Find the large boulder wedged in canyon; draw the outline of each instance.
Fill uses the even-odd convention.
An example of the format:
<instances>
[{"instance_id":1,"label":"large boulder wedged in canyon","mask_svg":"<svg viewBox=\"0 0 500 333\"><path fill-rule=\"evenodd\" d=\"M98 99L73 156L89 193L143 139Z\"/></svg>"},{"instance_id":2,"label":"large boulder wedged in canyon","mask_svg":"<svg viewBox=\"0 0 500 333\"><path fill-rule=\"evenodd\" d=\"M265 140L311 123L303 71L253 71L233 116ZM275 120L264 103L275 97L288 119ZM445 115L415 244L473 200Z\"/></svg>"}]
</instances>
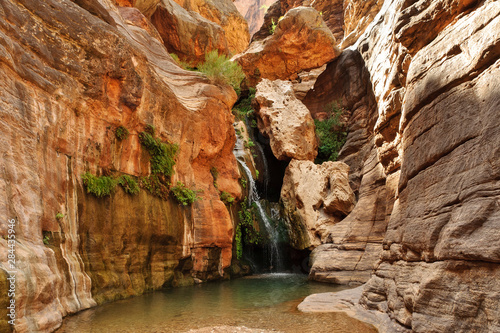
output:
<instances>
[{"instance_id":1,"label":"large boulder wedged in canyon","mask_svg":"<svg viewBox=\"0 0 500 333\"><path fill-rule=\"evenodd\" d=\"M181 61L186 62L194 66L201 62L205 62L205 55L211 51L217 50L219 54L229 54L228 44L223 29L218 25L204 18L196 12L189 12L172 0L162 0L151 17L151 21L158 31L165 45L170 53L175 53Z\"/></svg>"},{"instance_id":2,"label":"large boulder wedged in canyon","mask_svg":"<svg viewBox=\"0 0 500 333\"><path fill-rule=\"evenodd\" d=\"M298 249L313 248L328 241L331 227L354 209L355 197L348 180L349 167L345 163L339 162L325 162L320 165L307 161L292 160L286 169L281 192L281 199L289 229L291 245Z\"/></svg>"},{"instance_id":3,"label":"large boulder wedged in canyon","mask_svg":"<svg viewBox=\"0 0 500 333\"><path fill-rule=\"evenodd\" d=\"M0 183L0 234L7 235L7 220L16 219L16 332L51 332L60 325L62 317L103 302L139 294L171 285L192 283L194 277L206 279L220 278L231 261L233 226L228 210L220 199L209 169L217 167L219 188L237 198L241 197L237 164L232 152L235 140L231 110L237 96L230 87L216 87L200 74L182 70L174 63L162 43L141 26L122 17L119 10L107 1L96 2L108 11L109 21L105 16L92 14L72 1L0 1L0 134L1 174ZM166 200L152 195L144 187L136 197L126 193L118 186L110 197L97 198L87 193L80 176L85 172L116 176L127 174L140 180L150 174L150 156L141 146L138 135L148 124L153 125L160 141L180 144L171 183L182 182L191 189L202 190L201 199L186 207L179 205L172 195ZM7 240L0 238L0 270L9 271L7 261ZM115 132L119 125L126 127L130 133L126 139L118 140ZM7 291L1 289L2 303L7 299Z\"/></svg>"},{"instance_id":4,"label":"large boulder wedged in canyon","mask_svg":"<svg viewBox=\"0 0 500 333\"><path fill-rule=\"evenodd\" d=\"M187 10L198 13L203 17L212 22L220 26L224 31L230 53L234 55L243 52L248 46L250 39L248 28L248 23L238 10L232 0L173 0Z\"/></svg>"},{"instance_id":5,"label":"large boulder wedged in canyon","mask_svg":"<svg viewBox=\"0 0 500 333\"><path fill-rule=\"evenodd\" d=\"M320 67L335 58L339 53L334 36L326 26L319 12L309 7L298 7L291 10L278 22L275 33L263 40L254 41L243 54L238 55L235 59L242 67L251 85L256 85L261 79L266 78L272 80L281 79L285 80L294 77L301 71Z\"/></svg>"},{"instance_id":6,"label":"large boulder wedged in canyon","mask_svg":"<svg viewBox=\"0 0 500 333\"><path fill-rule=\"evenodd\" d=\"M318 143L317 141L314 122L307 108L295 97L291 82L278 80L274 81L264 79L258 84L255 99L258 105L256 113L258 127L261 133L270 138L270 146L275 157L280 160L288 160L292 159L303 160L314 160L317 154Z\"/></svg>"}]
</instances>

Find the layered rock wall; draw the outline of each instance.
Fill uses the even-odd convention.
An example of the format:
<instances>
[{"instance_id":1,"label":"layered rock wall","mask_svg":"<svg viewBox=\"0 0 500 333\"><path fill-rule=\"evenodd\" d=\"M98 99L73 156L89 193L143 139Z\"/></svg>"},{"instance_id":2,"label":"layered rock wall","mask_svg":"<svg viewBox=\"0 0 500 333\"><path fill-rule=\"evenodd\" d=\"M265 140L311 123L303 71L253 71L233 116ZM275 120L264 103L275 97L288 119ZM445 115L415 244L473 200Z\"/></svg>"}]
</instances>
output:
<instances>
[{"instance_id":1,"label":"layered rock wall","mask_svg":"<svg viewBox=\"0 0 500 333\"><path fill-rule=\"evenodd\" d=\"M214 187L210 168L218 168L218 188L240 198L237 164L232 153L235 137L230 109L237 97L231 88L212 86L200 74L183 71L175 65L157 35L121 16L121 12L112 2L5 0L0 2L0 68L2 79L0 93L1 164L0 191L0 235L7 236L7 220L16 219L16 332L48 332L60 325L62 317L102 302L138 294L170 285L191 283L194 277L205 279L219 278L230 264L233 228L229 213ZM94 174L146 176L150 173L149 154L141 148L138 135L148 124L155 126L157 138L179 144L172 182L182 181L187 187L202 190L202 199L187 207L182 207L172 198L165 200L152 195L143 189L137 197L126 194L119 186L109 198L98 198L86 193L81 181L81 174L88 171ZM7 241L3 236L0 240L1 272L7 271ZM131 132L127 139L118 141L114 131L121 125ZM2 322L2 330L8 330L6 323Z\"/></svg>"}]
</instances>

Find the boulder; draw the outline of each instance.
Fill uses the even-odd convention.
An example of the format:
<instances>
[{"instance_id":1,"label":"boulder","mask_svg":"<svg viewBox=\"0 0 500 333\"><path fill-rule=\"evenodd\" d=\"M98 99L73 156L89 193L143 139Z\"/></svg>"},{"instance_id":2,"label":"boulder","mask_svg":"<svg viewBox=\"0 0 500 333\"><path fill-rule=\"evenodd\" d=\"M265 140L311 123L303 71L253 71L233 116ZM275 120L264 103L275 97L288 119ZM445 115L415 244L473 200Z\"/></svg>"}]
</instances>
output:
<instances>
[{"instance_id":1,"label":"boulder","mask_svg":"<svg viewBox=\"0 0 500 333\"><path fill-rule=\"evenodd\" d=\"M258 105L256 114L257 118L257 124L261 133L270 138L270 145L274 155L277 159L282 160L296 159L299 160L312 160L316 157L318 144L315 132L314 122L307 108L295 97L293 89L292 83L280 80L272 81L265 79L258 85L255 99Z\"/></svg>"},{"instance_id":2,"label":"boulder","mask_svg":"<svg viewBox=\"0 0 500 333\"><path fill-rule=\"evenodd\" d=\"M198 13L203 17L210 21L215 23L221 27L224 31L230 53L234 55L243 52L248 46L250 38L248 27L248 23L238 10L232 0L174 0L186 10Z\"/></svg>"},{"instance_id":3,"label":"boulder","mask_svg":"<svg viewBox=\"0 0 500 333\"><path fill-rule=\"evenodd\" d=\"M348 180L349 167L345 163L339 162L325 162L319 165L309 161L292 160L286 170L281 193L281 199L289 229L292 246L298 249L313 248L331 240L330 236L331 228L354 209L355 197Z\"/></svg>"},{"instance_id":4,"label":"boulder","mask_svg":"<svg viewBox=\"0 0 500 333\"><path fill-rule=\"evenodd\" d=\"M295 78L300 71L307 70L320 67L335 58L340 52L336 46L335 38L324 22L319 12L309 7L298 7L289 11L277 24L276 29L272 35L262 40L252 42L247 50L234 58L241 65L250 84L254 86L262 79L266 78L271 80Z\"/></svg>"},{"instance_id":5,"label":"boulder","mask_svg":"<svg viewBox=\"0 0 500 333\"><path fill-rule=\"evenodd\" d=\"M151 21L160 34L167 49L170 53L174 53L178 56L180 60L194 66L205 60L205 55L211 51L217 50L219 54L229 54L228 46L224 31L220 26L213 22L204 18L198 13L186 10L172 0L162 0L151 17Z\"/></svg>"}]
</instances>

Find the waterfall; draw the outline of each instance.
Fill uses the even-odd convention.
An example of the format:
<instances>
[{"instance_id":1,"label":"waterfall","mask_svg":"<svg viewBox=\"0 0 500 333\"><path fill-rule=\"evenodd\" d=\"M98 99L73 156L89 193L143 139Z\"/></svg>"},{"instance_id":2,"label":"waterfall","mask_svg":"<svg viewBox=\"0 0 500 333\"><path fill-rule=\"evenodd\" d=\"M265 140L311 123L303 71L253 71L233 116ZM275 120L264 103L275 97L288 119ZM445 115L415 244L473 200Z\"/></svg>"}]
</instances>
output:
<instances>
[{"instance_id":1,"label":"waterfall","mask_svg":"<svg viewBox=\"0 0 500 333\"><path fill-rule=\"evenodd\" d=\"M250 169L246 163L245 158L246 154L243 140L238 137L233 152L239 164L242 168L248 180L247 184L249 192L248 199L248 206L254 205L256 208L257 217L266 231L269 237L269 247L266 249L268 262L268 266L271 271L279 271L283 270L283 260L279 245L279 233L277 228L267 214L263 206L253 177ZM276 212L272 211L272 215L276 218Z\"/></svg>"}]
</instances>

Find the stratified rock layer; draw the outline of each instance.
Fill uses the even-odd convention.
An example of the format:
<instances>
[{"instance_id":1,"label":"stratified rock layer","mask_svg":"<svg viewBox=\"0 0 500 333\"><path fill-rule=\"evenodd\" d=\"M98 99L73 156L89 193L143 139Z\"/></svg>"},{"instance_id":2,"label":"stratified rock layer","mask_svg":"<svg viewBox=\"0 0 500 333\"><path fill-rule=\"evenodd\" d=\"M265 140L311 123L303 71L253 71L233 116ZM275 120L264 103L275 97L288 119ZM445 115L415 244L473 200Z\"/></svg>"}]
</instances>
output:
<instances>
[{"instance_id":1,"label":"stratified rock layer","mask_svg":"<svg viewBox=\"0 0 500 333\"><path fill-rule=\"evenodd\" d=\"M125 21L116 7L107 1L78 2L46 0L0 1L0 114L0 153L2 157L0 183L0 234L7 235L7 220L16 219L16 332L50 332L60 325L62 317L105 301L139 294L166 286L192 283L193 278L211 279L220 278L231 261L233 227L229 213L214 186L210 168L217 167L219 189L237 197L241 196L236 162L232 152L235 140L230 109L237 97L232 89L213 86L200 74L183 71L173 63L163 44L143 27L130 20ZM118 187L112 197L98 198L86 193L81 181L81 174L88 171L97 174L147 176L150 172L149 155L141 146L138 136L148 123L155 126L158 139L180 144L172 182L182 181L187 187L203 190L202 199L187 207L180 206L172 197L165 201L142 189L139 195L131 196ZM2 236L0 240L1 301L6 301L4 271L10 271L7 265L7 242ZM129 138L119 141L114 132L120 124L130 130Z\"/></svg>"},{"instance_id":2,"label":"stratified rock layer","mask_svg":"<svg viewBox=\"0 0 500 333\"><path fill-rule=\"evenodd\" d=\"M318 144L315 132L314 122L307 108L295 96L291 82L278 80L272 81L265 79L258 84L255 100L258 102L257 121L257 125L262 133L270 138L270 145L274 155L277 159L282 160L296 159L299 160L312 160L316 157Z\"/></svg>"},{"instance_id":3,"label":"stratified rock layer","mask_svg":"<svg viewBox=\"0 0 500 333\"><path fill-rule=\"evenodd\" d=\"M242 67L251 85L256 85L260 79L265 78L272 80L294 78L301 71L320 67L335 58L339 53L334 36L326 26L319 12L309 7L299 7L291 10L277 23L275 33L263 40L254 41L245 52L235 58Z\"/></svg>"},{"instance_id":4,"label":"stratified rock layer","mask_svg":"<svg viewBox=\"0 0 500 333\"><path fill-rule=\"evenodd\" d=\"M281 193L281 198L285 213L285 217L289 225L291 243L296 249L313 248L323 243L328 242L332 226L352 211L355 203L355 196L349 185L348 176L349 167L345 163L339 162L328 162L318 165L310 161L304 161L292 160L286 170Z\"/></svg>"}]
</instances>

